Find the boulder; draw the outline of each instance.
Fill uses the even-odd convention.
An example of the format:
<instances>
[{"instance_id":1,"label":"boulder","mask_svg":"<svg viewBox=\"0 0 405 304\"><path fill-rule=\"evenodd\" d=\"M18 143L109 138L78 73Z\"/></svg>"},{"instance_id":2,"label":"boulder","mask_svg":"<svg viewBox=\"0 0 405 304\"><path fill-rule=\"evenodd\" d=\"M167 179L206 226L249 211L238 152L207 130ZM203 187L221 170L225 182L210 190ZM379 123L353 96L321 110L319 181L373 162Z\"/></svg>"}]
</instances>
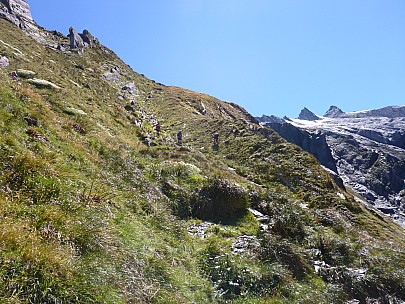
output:
<instances>
[{"instance_id":1,"label":"boulder","mask_svg":"<svg viewBox=\"0 0 405 304\"><path fill-rule=\"evenodd\" d=\"M17 69L17 73L19 77L28 79L30 78L32 78L37 74L33 71L21 69Z\"/></svg>"},{"instance_id":2,"label":"boulder","mask_svg":"<svg viewBox=\"0 0 405 304\"><path fill-rule=\"evenodd\" d=\"M134 82L131 82L129 83L124 86L123 86L121 90L126 93L131 94L131 95L137 92L136 87Z\"/></svg>"},{"instance_id":3,"label":"boulder","mask_svg":"<svg viewBox=\"0 0 405 304\"><path fill-rule=\"evenodd\" d=\"M69 29L70 45L71 49L79 48L83 48L85 46L84 42L82 38L76 31L73 27L70 27Z\"/></svg>"},{"instance_id":4,"label":"boulder","mask_svg":"<svg viewBox=\"0 0 405 304\"><path fill-rule=\"evenodd\" d=\"M9 62L8 58L4 56L0 56L0 68L5 68L9 66Z\"/></svg>"},{"instance_id":5,"label":"boulder","mask_svg":"<svg viewBox=\"0 0 405 304\"><path fill-rule=\"evenodd\" d=\"M115 66L111 67L110 67L108 71L101 75L109 82L113 82L112 83L118 84L121 82L121 78L122 76L118 67Z\"/></svg>"},{"instance_id":6,"label":"boulder","mask_svg":"<svg viewBox=\"0 0 405 304\"><path fill-rule=\"evenodd\" d=\"M60 89L60 87L51 82L46 80L33 78L34 79L29 79L28 82L39 88L57 89Z\"/></svg>"}]
</instances>

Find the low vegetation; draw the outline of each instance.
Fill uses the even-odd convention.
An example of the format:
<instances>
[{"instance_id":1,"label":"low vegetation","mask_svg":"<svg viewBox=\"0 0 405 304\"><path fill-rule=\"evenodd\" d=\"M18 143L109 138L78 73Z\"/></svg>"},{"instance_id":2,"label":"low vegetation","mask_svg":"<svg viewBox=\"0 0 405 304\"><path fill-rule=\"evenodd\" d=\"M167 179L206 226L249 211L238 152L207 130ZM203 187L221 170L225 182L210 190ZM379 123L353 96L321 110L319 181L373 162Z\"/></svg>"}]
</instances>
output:
<instances>
[{"instance_id":1,"label":"low vegetation","mask_svg":"<svg viewBox=\"0 0 405 304\"><path fill-rule=\"evenodd\" d=\"M159 84L134 72L110 51L102 46L89 47L80 53L53 49L40 45L4 20L0 19L0 39L14 48L0 43L0 54L10 59L10 67L0 71L0 256L0 298L3 303L341 303L355 299L361 302L399 303L405 300L404 230L377 212L368 210L335 184L313 157L283 140L270 129L263 128L245 111L236 105L223 102L209 96ZM31 72L15 81L6 74L17 68ZM29 83L32 74L59 87ZM110 81L102 74L116 70L118 80ZM184 134L182 146L177 144L176 134L180 128ZM214 132L220 132L220 143L215 145L211 137ZM130 92L123 87L133 81L137 92ZM159 135L153 130L156 121L163 126Z\"/></svg>"}]
</instances>

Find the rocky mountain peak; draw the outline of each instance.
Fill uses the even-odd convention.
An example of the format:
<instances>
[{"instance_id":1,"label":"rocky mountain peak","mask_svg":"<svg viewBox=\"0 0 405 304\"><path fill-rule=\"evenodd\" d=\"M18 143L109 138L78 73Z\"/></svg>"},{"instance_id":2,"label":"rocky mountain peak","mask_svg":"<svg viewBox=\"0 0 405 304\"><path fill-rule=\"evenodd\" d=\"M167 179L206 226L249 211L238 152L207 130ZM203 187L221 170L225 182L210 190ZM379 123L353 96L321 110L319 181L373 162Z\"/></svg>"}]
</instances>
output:
<instances>
[{"instance_id":1,"label":"rocky mountain peak","mask_svg":"<svg viewBox=\"0 0 405 304\"><path fill-rule=\"evenodd\" d=\"M298 117L298 119L305 120L313 121L318 119L320 118L311 111L305 107L301 110L301 111Z\"/></svg>"},{"instance_id":2,"label":"rocky mountain peak","mask_svg":"<svg viewBox=\"0 0 405 304\"><path fill-rule=\"evenodd\" d=\"M339 117L345 113L339 108L337 106L331 105L327 112L324 115L324 117L334 118Z\"/></svg>"}]
</instances>

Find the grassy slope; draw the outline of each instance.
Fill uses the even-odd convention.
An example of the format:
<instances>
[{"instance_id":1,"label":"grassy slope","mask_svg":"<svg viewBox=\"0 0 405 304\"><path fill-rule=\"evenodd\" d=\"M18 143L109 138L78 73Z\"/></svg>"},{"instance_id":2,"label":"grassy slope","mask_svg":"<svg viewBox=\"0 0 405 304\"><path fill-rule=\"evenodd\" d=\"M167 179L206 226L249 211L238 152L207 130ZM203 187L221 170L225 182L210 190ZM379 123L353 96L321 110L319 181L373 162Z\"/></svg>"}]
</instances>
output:
<instances>
[{"instance_id":1,"label":"grassy slope","mask_svg":"<svg viewBox=\"0 0 405 304\"><path fill-rule=\"evenodd\" d=\"M1 168L0 187L0 297L3 302L18 303L39 302L98 303L154 302L159 303L262 302L287 303L338 302L355 297L362 300L372 297L388 301L390 296L404 299L404 230L376 213L368 211L332 182L313 157L281 139L271 130L260 128L244 110L206 95L155 83L134 72L110 51L101 46L87 49L82 54L56 51L38 44L4 20L0 20L0 54L9 57L11 64L5 72L20 68L36 71L36 77L56 83L61 89L36 88L21 78L19 84L0 72L0 164ZM259 242L248 254L236 255L231 253L231 244L241 235L255 236ZM205 239L188 235L187 226L201 223L195 216L213 220ZM247 204L270 216L269 230L264 232L251 214L243 212ZM107 81L101 75L115 66L121 76L115 84ZM318 274L313 271L313 261L323 261L332 267ZM134 81L138 96L121 92L122 85ZM184 134L184 147L175 146L175 134L181 128ZM151 124L156 119L162 124L162 134L156 137ZM221 135L219 147L213 146L211 137L215 130ZM352 269L368 269L364 277L354 275ZM143 141L148 136L153 138L152 147L147 147ZM134 98L133 112L123 108ZM142 127L136 126L135 121L142 122ZM336 192L344 194L343 200Z\"/></svg>"}]
</instances>

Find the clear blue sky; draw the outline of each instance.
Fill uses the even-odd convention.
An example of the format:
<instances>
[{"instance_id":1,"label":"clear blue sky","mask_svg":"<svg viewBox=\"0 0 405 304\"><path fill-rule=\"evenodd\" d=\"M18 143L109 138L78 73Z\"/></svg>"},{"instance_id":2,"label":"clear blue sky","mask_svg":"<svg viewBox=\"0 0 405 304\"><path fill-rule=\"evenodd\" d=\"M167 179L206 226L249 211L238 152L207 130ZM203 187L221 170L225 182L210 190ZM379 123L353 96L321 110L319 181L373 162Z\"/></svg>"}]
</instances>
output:
<instances>
[{"instance_id":1,"label":"clear blue sky","mask_svg":"<svg viewBox=\"0 0 405 304\"><path fill-rule=\"evenodd\" d=\"M105 45L111 49L136 71L167 85L174 85L209 94L223 100L237 103L256 116L263 114L296 117L304 106L321 115L333 104L345 111L353 111L405 104L405 0L119 0L115 1L97 0L26 0L30 5L34 20L41 26L67 34L69 26L74 26L78 32L87 29Z\"/></svg>"}]
</instances>

